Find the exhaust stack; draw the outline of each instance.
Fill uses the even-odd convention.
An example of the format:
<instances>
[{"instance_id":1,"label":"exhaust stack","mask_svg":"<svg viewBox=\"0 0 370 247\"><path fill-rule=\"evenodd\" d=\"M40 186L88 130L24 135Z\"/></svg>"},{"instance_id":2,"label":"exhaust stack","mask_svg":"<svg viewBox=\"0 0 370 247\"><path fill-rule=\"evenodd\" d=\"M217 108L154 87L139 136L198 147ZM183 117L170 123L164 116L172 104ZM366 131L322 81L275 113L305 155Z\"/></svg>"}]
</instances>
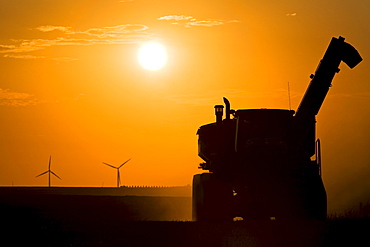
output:
<instances>
[{"instance_id":1,"label":"exhaust stack","mask_svg":"<svg viewBox=\"0 0 370 247\"><path fill-rule=\"evenodd\" d=\"M224 97L223 98L226 108L226 118L224 119L229 120L230 118L231 111L230 108L230 103L228 99Z\"/></svg>"},{"instance_id":2,"label":"exhaust stack","mask_svg":"<svg viewBox=\"0 0 370 247\"><path fill-rule=\"evenodd\" d=\"M215 105L214 108L215 108L216 122L217 124L221 124L222 123L223 111L224 106L222 105Z\"/></svg>"}]
</instances>

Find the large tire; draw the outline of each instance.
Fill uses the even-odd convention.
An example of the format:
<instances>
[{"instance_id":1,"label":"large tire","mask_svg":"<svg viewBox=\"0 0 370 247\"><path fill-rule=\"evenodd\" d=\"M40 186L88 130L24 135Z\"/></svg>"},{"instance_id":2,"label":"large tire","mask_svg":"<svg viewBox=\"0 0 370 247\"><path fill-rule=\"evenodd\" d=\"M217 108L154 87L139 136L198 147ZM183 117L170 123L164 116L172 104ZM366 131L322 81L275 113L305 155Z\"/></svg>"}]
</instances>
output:
<instances>
[{"instance_id":1,"label":"large tire","mask_svg":"<svg viewBox=\"0 0 370 247\"><path fill-rule=\"evenodd\" d=\"M273 217L278 220L305 220L309 219L314 220L325 220L327 213L327 203L326 192L321 178L318 176L299 180L295 182L277 185L273 187L262 189L258 186L249 190L242 194L242 207L241 214L244 219L260 220L269 219Z\"/></svg>"},{"instance_id":2,"label":"large tire","mask_svg":"<svg viewBox=\"0 0 370 247\"><path fill-rule=\"evenodd\" d=\"M325 189L322 180L320 176L313 177L307 178L297 183L297 192L294 197L296 201L292 203L295 205L292 216L298 219L323 220L325 220L327 215L327 198Z\"/></svg>"},{"instance_id":3,"label":"large tire","mask_svg":"<svg viewBox=\"0 0 370 247\"><path fill-rule=\"evenodd\" d=\"M307 197L308 201L306 203L306 211L309 218L317 220L325 220L327 215L327 197L323 182L321 178L322 177L318 177L312 181L311 184L309 191L307 193Z\"/></svg>"},{"instance_id":4,"label":"large tire","mask_svg":"<svg viewBox=\"0 0 370 247\"><path fill-rule=\"evenodd\" d=\"M232 208L232 191L231 186L229 186L225 183L217 178L214 174L210 173L196 174L193 179L193 185L192 208L192 216L194 221L232 221L233 217Z\"/></svg>"}]
</instances>

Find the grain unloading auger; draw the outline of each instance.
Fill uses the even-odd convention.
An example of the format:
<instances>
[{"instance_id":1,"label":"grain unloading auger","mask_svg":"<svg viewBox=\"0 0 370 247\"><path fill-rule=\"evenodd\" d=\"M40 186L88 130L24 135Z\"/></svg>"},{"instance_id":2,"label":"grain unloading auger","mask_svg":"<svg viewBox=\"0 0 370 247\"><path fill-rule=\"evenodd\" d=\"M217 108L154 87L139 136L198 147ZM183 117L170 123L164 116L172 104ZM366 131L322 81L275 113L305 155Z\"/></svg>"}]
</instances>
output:
<instances>
[{"instance_id":1,"label":"grain unloading auger","mask_svg":"<svg viewBox=\"0 0 370 247\"><path fill-rule=\"evenodd\" d=\"M330 87L335 74L339 72L339 66L342 61L352 69L363 60L355 48L339 37L332 39L314 74L310 78L312 79L299 106L297 111L277 109L251 109L231 110L229 101L224 98L226 116L223 120L223 105L215 105L216 122L201 126L198 130L198 154L205 162L200 164L200 168L209 172L195 175L193 179L193 220L203 221L212 220L231 220L235 217L241 217L245 219L326 219L327 205L326 193L321 176L320 142L316 138L316 122L315 117L318 113Z\"/></svg>"}]
</instances>

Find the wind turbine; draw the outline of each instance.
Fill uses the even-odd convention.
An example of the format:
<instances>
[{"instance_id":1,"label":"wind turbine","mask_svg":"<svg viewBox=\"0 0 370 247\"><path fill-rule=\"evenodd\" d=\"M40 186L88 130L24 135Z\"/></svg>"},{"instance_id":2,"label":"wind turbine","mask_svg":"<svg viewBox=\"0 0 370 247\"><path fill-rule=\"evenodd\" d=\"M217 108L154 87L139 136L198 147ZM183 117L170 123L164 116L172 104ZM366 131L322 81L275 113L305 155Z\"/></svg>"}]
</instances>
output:
<instances>
[{"instance_id":1,"label":"wind turbine","mask_svg":"<svg viewBox=\"0 0 370 247\"><path fill-rule=\"evenodd\" d=\"M120 185L120 173L119 169L130 160L131 160L131 158L129 159L123 163L118 167L116 167L112 165L108 164L104 162L102 163L113 168L117 169L117 186L119 189Z\"/></svg>"},{"instance_id":2,"label":"wind turbine","mask_svg":"<svg viewBox=\"0 0 370 247\"><path fill-rule=\"evenodd\" d=\"M61 180L61 178L52 171L51 172L50 166L51 168L51 157L50 155L48 169L47 171L40 174L35 177L37 177L41 176L47 173L48 173L48 186L51 187L51 177L50 175L52 174Z\"/></svg>"}]
</instances>

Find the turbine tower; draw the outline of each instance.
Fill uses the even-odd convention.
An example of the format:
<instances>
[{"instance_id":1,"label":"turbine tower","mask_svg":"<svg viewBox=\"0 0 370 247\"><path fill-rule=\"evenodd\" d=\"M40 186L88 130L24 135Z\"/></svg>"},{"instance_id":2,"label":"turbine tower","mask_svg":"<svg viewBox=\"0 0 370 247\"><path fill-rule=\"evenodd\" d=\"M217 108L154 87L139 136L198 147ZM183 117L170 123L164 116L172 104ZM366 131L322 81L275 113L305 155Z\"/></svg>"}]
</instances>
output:
<instances>
[{"instance_id":1,"label":"turbine tower","mask_svg":"<svg viewBox=\"0 0 370 247\"><path fill-rule=\"evenodd\" d=\"M51 172L50 166L51 168L51 157L50 155L48 169L47 171L40 174L35 177L37 177L41 176L47 173L48 173L48 187L51 187L51 174L52 174L61 180L61 178L52 171Z\"/></svg>"},{"instance_id":2,"label":"turbine tower","mask_svg":"<svg viewBox=\"0 0 370 247\"><path fill-rule=\"evenodd\" d=\"M119 169L125 164L129 161L131 160L131 158L129 159L123 163L118 167L116 167L112 165L108 164L104 162L102 163L113 168L117 169L117 186L119 189L120 185L120 173Z\"/></svg>"}]
</instances>

